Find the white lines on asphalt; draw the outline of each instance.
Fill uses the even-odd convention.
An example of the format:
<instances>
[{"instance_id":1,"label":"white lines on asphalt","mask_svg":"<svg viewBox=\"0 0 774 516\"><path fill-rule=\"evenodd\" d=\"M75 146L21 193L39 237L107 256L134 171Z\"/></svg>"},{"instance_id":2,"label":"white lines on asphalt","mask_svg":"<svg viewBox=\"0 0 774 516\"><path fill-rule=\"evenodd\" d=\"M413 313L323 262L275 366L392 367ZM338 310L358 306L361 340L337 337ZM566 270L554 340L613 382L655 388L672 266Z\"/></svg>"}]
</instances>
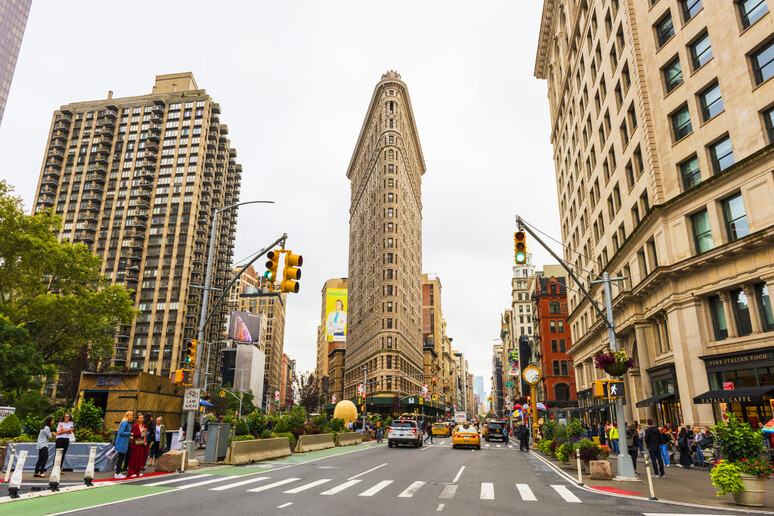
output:
<instances>
[{"instance_id":1,"label":"white lines on asphalt","mask_svg":"<svg viewBox=\"0 0 774 516\"><path fill-rule=\"evenodd\" d=\"M643 513L643 516L713 516L709 514L701 514L697 513L695 514L683 513Z\"/></svg>"},{"instance_id":2,"label":"white lines on asphalt","mask_svg":"<svg viewBox=\"0 0 774 516\"><path fill-rule=\"evenodd\" d=\"M501 445L499 444L496 445L497 448L501 448Z\"/></svg>"},{"instance_id":3,"label":"white lines on asphalt","mask_svg":"<svg viewBox=\"0 0 774 516\"><path fill-rule=\"evenodd\" d=\"M426 483L423 481L415 481L406 489L397 496L399 497L406 498L410 498Z\"/></svg>"},{"instance_id":4,"label":"white lines on asphalt","mask_svg":"<svg viewBox=\"0 0 774 516\"><path fill-rule=\"evenodd\" d=\"M289 506L293 504L293 502L288 502L286 503L281 505L276 508L284 508Z\"/></svg>"},{"instance_id":5,"label":"white lines on asphalt","mask_svg":"<svg viewBox=\"0 0 774 516\"><path fill-rule=\"evenodd\" d=\"M323 484L331 481L333 479L322 479L303 485L299 487L284 491L285 494L296 494Z\"/></svg>"},{"instance_id":6,"label":"white lines on asphalt","mask_svg":"<svg viewBox=\"0 0 774 516\"><path fill-rule=\"evenodd\" d=\"M454 478L453 482L455 483L458 481L462 474L465 469L465 466L462 466L455 477Z\"/></svg>"},{"instance_id":7,"label":"white lines on asphalt","mask_svg":"<svg viewBox=\"0 0 774 516\"><path fill-rule=\"evenodd\" d=\"M493 483L481 483L480 498L482 500L494 500L494 487Z\"/></svg>"},{"instance_id":8,"label":"white lines on asphalt","mask_svg":"<svg viewBox=\"0 0 774 516\"><path fill-rule=\"evenodd\" d=\"M538 501L528 484L515 484L523 501Z\"/></svg>"},{"instance_id":9,"label":"white lines on asphalt","mask_svg":"<svg viewBox=\"0 0 774 516\"><path fill-rule=\"evenodd\" d=\"M456 493L456 491L458 486L456 484L452 484L450 485L446 485L443 490L439 497L441 499L452 499Z\"/></svg>"},{"instance_id":10,"label":"white lines on asphalt","mask_svg":"<svg viewBox=\"0 0 774 516\"><path fill-rule=\"evenodd\" d=\"M419 450L421 451L425 451L429 449L430 449L429 445L428 447L424 447Z\"/></svg>"},{"instance_id":11,"label":"white lines on asphalt","mask_svg":"<svg viewBox=\"0 0 774 516\"><path fill-rule=\"evenodd\" d=\"M247 492L252 492L252 493L265 491L285 484L299 480L299 478L288 478L283 480L262 486L252 489L247 490Z\"/></svg>"},{"instance_id":12,"label":"white lines on asphalt","mask_svg":"<svg viewBox=\"0 0 774 516\"><path fill-rule=\"evenodd\" d=\"M490 444L486 444L485 447L488 448L490 447Z\"/></svg>"},{"instance_id":13,"label":"white lines on asphalt","mask_svg":"<svg viewBox=\"0 0 774 516\"><path fill-rule=\"evenodd\" d=\"M265 480L271 477L255 477L249 479L221 486L216 487L209 490L217 491L221 491L250 484L256 482Z\"/></svg>"},{"instance_id":14,"label":"white lines on asphalt","mask_svg":"<svg viewBox=\"0 0 774 516\"><path fill-rule=\"evenodd\" d=\"M357 475L348 478L348 480L352 480L371 472L376 470L382 467L387 465L389 463L384 463L380 465L370 469Z\"/></svg>"},{"instance_id":15,"label":"white lines on asphalt","mask_svg":"<svg viewBox=\"0 0 774 516\"><path fill-rule=\"evenodd\" d=\"M322 495L333 495L350 487L362 481L360 480L350 480L346 482L329 490L319 493Z\"/></svg>"},{"instance_id":16,"label":"white lines on asphalt","mask_svg":"<svg viewBox=\"0 0 774 516\"><path fill-rule=\"evenodd\" d=\"M187 480L191 480L193 478L190 476L185 476L181 477L175 478L168 480L148 484L144 484L144 486L159 486L168 484ZM197 478L211 477L211 474L204 474L202 475L197 475L196 479Z\"/></svg>"},{"instance_id":17,"label":"white lines on asphalt","mask_svg":"<svg viewBox=\"0 0 774 516\"><path fill-rule=\"evenodd\" d=\"M194 488L214 483L226 481L230 478L226 476L222 476L219 478L215 478L181 486L177 489L181 490Z\"/></svg>"},{"instance_id":18,"label":"white lines on asphalt","mask_svg":"<svg viewBox=\"0 0 774 516\"><path fill-rule=\"evenodd\" d=\"M444 508L444 504L439 504L438 509L437 507L437 512L441 512L443 509Z\"/></svg>"},{"instance_id":19,"label":"white lines on asphalt","mask_svg":"<svg viewBox=\"0 0 774 516\"><path fill-rule=\"evenodd\" d=\"M390 480L385 480L378 483L374 486L360 494L359 496L368 497L372 496L380 491L384 488L389 485L394 481Z\"/></svg>"},{"instance_id":20,"label":"white lines on asphalt","mask_svg":"<svg viewBox=\"0 0 774 516\"><path fill-rule=\"evenodd\" d=\"M554 485L550 486L568 503L582 503L580 499L574 494L564 485Z\"/></svg>"}]
</instances>

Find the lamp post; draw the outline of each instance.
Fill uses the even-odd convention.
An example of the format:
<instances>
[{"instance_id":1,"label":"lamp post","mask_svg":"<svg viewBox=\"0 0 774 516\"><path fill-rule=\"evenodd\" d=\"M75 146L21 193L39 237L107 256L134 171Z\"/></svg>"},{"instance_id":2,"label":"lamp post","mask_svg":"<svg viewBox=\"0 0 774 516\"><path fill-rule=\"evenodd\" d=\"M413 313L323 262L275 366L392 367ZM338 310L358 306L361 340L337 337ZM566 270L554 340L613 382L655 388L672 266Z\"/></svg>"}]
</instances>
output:
<instances>
[{"instance_id":1,"label":"lamp post","mask_svg":"<svg viewBox=\"0 0 774 516\"><path fill-rule=\"evenodd\" d=\"M213 257L215 249L215 242L217 237L218 217L219 213L231 210L243 205L251 204L272 203L275 201L247 201L220 208L214 209L208 254L203 296L200 311L200 317L197 338L200 343L204 340L205 325L207 318L207 306L209 299L209 293L212 274L213 262ZM187 451L189 457L194 457L195 453L195 446L193 432L195 416L195 411L189 411L187 418L187 430L191 430L186 432ZM197 389L200 385L200 365L202 348L197 345L193 382L193 386Z\"/></svg>"}]
</instances>

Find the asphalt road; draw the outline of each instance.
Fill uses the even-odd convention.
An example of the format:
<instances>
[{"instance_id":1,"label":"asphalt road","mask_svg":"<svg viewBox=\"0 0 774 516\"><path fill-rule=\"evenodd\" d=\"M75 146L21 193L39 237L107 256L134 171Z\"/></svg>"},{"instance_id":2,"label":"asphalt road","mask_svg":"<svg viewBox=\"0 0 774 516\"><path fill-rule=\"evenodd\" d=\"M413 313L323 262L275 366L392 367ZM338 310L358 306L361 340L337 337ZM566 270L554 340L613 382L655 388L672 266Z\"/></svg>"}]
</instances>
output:
<instances>
[{"instance_id":1,"label":"asphalt road","mask_svg":"<svg viewBox=\"0 0 774 516\"><path fill-rule=\"evenodd\" d=\"M291 515L350 514L366 515L439 513L456 515L485 514L491 515L510 514L616 514L734 514L718 510L708 510L598 494L577 487L534 456L503 444L483 443L481 450L452 449L450 439L437 438L434 444L419 448L379 446L296 465L278 462L270 469L237 476L226 476L207 473L187 474L170 478L148 478L132 484L151 486L156 485L175 489L134 501L130 500L104 507L81 510L75 513L101 515L144 508L141 512L162 513L183 513L187 516L222 514L287 514Z\"/></svg>"}]
</instances>

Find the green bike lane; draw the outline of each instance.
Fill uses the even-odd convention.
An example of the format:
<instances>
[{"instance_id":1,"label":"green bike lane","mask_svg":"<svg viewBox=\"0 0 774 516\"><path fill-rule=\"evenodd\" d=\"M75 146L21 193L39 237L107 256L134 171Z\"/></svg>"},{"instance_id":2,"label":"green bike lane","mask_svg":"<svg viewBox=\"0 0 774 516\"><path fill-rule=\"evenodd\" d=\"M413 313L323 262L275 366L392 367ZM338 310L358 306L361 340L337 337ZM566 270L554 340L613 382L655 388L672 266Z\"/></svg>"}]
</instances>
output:
<instances>
[{"instance_id":1,"label":"green bike lane","mask_svg":"<svg viewBox=\"0 0 774 516\"><path fill-rule=\"evenodd\" d=\"M61 492L0 503L0 513L4 516L30 516L59 514L132 500L162 495L167 492L176 491L176 487L142 485L144 477L136 480L108 485L101 485L69 492ZM202 468L187 471L186 474L201 474L231 476L239 476L262 473L272 470L276 470L345 454L360 452L383 445L373 442L368 442L359 445L340 447L288 456L280 459L242 466L218 466ZM146 481L157 480L164 478L173 478L172 474L162 477L151 477Z\"/></svg>"}]
</instances>

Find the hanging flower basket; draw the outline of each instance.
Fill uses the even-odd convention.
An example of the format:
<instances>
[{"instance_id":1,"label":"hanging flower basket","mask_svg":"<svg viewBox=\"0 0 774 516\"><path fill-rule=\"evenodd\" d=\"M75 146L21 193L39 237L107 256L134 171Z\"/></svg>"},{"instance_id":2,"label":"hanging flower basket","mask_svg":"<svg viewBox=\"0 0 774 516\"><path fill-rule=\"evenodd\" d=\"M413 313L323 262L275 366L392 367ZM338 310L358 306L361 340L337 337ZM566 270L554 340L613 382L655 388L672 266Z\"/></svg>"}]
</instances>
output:
<instances>
[{"instance_id":1,"label":"hanging flower basket","mask_svg":"<svg viewBox=\"0 0 774 516\"><path fill-rule=\"evenodd\" d=\"M628 357L625 351L618 351L616 352L608 351L606 352L597 354L594 358L595 368L605 370L610 376L621 376L626 373L629 369L633 367L633 359Z\"/></svg>"},{"instance_id":2,"label":"hanging flower basket","mask_svg":"<svg viewBox=\"0 0 774 516\"><path fill-rule=\"evenodd\" d=\"M630 367L625 363L615 363L611 365L604 368L605 371L611 376L621 376L625 374Z\"/></svg>"}]
</instances>

